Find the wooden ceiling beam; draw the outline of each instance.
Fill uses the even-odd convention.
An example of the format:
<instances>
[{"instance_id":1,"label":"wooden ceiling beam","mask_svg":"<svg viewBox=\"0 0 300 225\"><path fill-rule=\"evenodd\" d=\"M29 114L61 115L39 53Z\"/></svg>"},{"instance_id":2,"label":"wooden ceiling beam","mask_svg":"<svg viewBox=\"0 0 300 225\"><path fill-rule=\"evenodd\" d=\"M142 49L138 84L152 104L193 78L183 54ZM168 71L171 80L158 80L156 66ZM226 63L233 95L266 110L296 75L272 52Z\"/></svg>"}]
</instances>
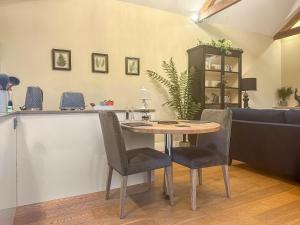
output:
<instances>
[{"instance_id":1,"label":"wooden ceiling beam","mask_svg":"<svg viewBox=\"0 0 300 225\"><path fill-rule=\"evenodd\" d=\"M278 40L284 38L295 35L300 34L300 27L295 27L297 28L293 28L288 30L278 32L273 38L274 40Z\"/></svg>"},{"instance_id":2,"label":"wooden ceiling beam","mask_svg":"<svg viewBox=\"0 0 300 225\"><path fill-rule=\"evenodd\" d=\"M206 0L203 5L200 11L199 20L199 22L201 22L206 19L218 13L235 4L241 1L242 0L222 0L217 2L216 0Z\"/></svg>"},{"instance_id":3,"label":"wooden ceiling beam","mask_svg":"<svg viewBox=\"0 0 300 225\"><path fill-rule=\"evenodd\" d=\"M276 40L291 36L295 35L300 34L300 27L292 28L300 19L300 8L297 13L293 16L291 18L274 36L273 39Z\"/></svg>"}]
</instances>

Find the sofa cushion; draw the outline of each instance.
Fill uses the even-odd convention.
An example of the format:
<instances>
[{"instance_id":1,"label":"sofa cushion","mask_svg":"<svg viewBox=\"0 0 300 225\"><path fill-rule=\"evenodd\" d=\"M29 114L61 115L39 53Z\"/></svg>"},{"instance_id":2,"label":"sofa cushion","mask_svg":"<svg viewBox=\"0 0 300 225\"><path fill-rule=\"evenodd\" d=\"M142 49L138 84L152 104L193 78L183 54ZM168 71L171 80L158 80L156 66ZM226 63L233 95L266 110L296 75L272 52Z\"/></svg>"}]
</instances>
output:
<instances>
[{"instance_id":1,"label":"sofa cushion","mask_svg":"<svg viewBox=\"0 0 300 225\"><path fill-rule=\"evenodd\" d=\"M254 121L260 122L279 123L286 123L285 114L285 110L281 110L263 109L246 109L234 108L232 109L233 115L233 120L237 120Z\"/></svg>"},{"instance_id":2,"label":"sofa cushion","mask_svg":"<svg viewBox=\"0 0 300 225\"><path fill-rule=\"evenodd\" d=\"M285 112L286 123L291 124L299 124L300 126L300 110L289 110Z\"/></svg>"}]
</instances>

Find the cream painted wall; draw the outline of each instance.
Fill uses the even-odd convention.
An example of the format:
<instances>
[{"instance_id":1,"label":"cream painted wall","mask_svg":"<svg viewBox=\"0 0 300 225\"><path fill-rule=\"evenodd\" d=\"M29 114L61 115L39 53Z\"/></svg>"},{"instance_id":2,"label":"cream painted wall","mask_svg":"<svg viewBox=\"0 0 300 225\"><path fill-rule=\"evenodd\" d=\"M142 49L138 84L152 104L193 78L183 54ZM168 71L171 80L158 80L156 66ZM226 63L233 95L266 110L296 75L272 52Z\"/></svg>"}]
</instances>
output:
<instances>
[{"instance_id":1,"label":"cream painted wall","mask_svg":"<svg viewBox=\"0 0 300 225\"><path fill-rule=\"evenodd\" d=\"M45 109L57 109L62 91L80 91L85 94L86 102L98 102L105 99L111 99L115 100L117 108L133 107L140 107L136 91L143 86L151 90L153 97L151 107L157 109L157 118L170 118L171 111L160 105L165 101L163 93L146 77L145 70L150 69L161 72L161 61L173 57L180 71L186 69L187 61L186 50L196 44L198 39L209 41L213 38L224 38L231 39L236 47L244 48L244 53L243 69L245 76L258 77L258 91L250 94L251 106L261 108L268 108L273 106L275 101L274 91L281 83L281 74L280 43L264 36L213 24L195 25L189 18L163 11L113 0L5 0L0 2L0 54L1 72L4 72L17 75L22 81L22 85L14 89L14 100L15 106L21 106L24 102L26 87L32 85L40 86L44 91L45 101ZM60 48L72 50L72 72L55 71L51 69L51 48ZM90 58L92 52L109 53L109 74L91 74ZM141 57L141 76L125 76L124 56Z\"/></svg>"},{"instance_id":2,"label":"cream painted wall","mask_svg":"<svg viewBox=\"0 0 300 225\"><path fill-rule=\"evenodd\" d=\"M295 35L297 36L292 36L281 40L282 46L282 85L285 86L290 86L294 88L298 88L300 92L300 50L299 52L300 46L300 35ZM293 95L290 99L289 104L290 106L294 106L298 104L297 103L294 99ZM298 91L298 95L300 95L300 94Z\"/></svg>"}]
</instances>

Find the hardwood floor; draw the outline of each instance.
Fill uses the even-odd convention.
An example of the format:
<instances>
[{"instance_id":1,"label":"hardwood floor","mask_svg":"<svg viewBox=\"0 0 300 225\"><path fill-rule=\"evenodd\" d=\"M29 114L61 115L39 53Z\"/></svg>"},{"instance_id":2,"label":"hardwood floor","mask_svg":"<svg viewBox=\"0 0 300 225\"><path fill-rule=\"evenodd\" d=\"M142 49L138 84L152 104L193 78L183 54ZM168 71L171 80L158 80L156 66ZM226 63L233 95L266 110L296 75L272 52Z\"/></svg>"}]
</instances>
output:
<instances>
[{"instance_id":1,"label":"hardwood floor","mask_svg":"<svg viewBox=\"0 0 300 225\"><path fill-rule=\"evenodd\" d=\"M189 171L185 168L174 164L174 183L175 205L170 206L168 201L163 198L162 191L163 170L156 171L156 180L150 192L147 184L128 188L128 196L126 200L125 212L126 218L121 221L118 216L119 210L119 190L111 190L111 199L106 201L104 192L47 202L18 208L14 225L44 225L48 224L63 225L157 225L194 225L198 224L213 225L300 225L300 184L270 176L253 170L242 164L235 162L229 169L230 171L232 197L228 199L225 191L221 167L203 169L203 185L197 188L197 211L191 211L190 206L190 200Z\"/></svg>"}]
</instances>

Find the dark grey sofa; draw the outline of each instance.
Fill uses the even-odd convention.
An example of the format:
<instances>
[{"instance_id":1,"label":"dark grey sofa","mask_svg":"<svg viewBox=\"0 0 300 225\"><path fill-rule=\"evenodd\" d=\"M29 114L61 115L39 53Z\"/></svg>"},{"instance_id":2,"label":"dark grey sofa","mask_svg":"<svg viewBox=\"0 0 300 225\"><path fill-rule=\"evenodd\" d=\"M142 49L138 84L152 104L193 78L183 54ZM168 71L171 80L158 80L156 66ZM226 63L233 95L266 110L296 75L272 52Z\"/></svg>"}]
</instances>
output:
<instances>
[{"instance_id":1,"label":"dark grey sofa","mask_svg":"<svg viewBox=\"0 0 300 225\"><path fill-rule=\"evenodd\" d=\"M232 109L233 115L232 134L231 138L230 155L232 159L238 160L246 163L251 167L271 173L280 176L292 179L300 182L300 110L267 110L245 109Z\"/></svg>"}]
</instances>

